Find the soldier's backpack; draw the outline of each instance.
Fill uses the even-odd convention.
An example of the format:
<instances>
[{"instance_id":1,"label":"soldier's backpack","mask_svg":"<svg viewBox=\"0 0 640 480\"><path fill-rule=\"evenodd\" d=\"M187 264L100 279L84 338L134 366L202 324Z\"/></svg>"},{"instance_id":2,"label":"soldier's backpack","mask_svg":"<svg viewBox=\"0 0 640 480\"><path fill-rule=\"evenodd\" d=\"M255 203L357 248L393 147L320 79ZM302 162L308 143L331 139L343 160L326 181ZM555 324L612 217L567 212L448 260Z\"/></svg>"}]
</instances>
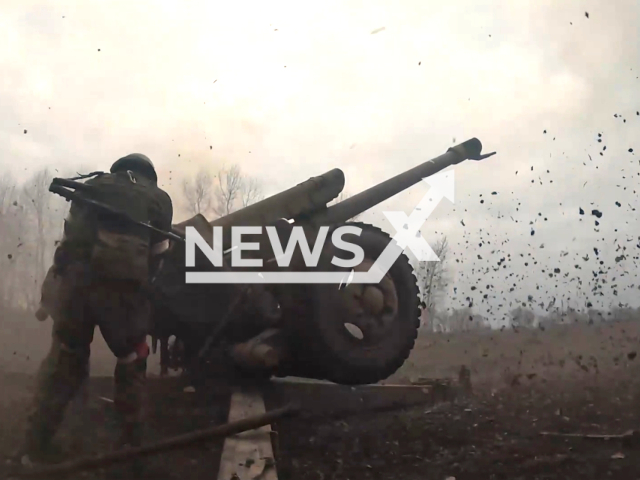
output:
<instances>
[{"instance_id":1,"label":"soldier's backpack","mask_svg":"<svg viewBox=\"0 0 640 480\"><path fill-rule=\"evenodd\" d=\"M103 278L147 282L149 275L150 245L151 238L148 231L123 219L72 201L69 218L65 221L65 241L73 242L76 238L87 246L86 257L94 274ZM102 174L85 182L91 189L81 191L82 195L93 200L98 201L126 214L134 220L145 223L149 222L156 202L155 185L143 178L128 171L109 174Z\"/></svg>"}]
</instances>

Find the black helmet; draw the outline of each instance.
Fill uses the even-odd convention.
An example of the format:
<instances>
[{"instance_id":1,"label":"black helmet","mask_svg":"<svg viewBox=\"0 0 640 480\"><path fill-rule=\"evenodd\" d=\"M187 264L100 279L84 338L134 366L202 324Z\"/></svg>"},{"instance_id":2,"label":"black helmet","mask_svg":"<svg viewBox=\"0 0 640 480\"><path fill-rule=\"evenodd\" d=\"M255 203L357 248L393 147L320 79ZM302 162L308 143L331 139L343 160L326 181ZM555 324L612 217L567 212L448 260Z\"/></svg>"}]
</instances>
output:
<instances>
[{"instance_id":1,"label":"black helmet","mask_svg":"<svg viewBox=\"0 0 640 480\"><path fill-rule=\"evenodd\" d=\"M153 164L147 156L137 153L133 153L119 159L111 167L110 172L113 173L120 171L125 171L129 170L135 173L138 173L156 182L157 182L157 175Z\"/></svg>"}]
</instances>

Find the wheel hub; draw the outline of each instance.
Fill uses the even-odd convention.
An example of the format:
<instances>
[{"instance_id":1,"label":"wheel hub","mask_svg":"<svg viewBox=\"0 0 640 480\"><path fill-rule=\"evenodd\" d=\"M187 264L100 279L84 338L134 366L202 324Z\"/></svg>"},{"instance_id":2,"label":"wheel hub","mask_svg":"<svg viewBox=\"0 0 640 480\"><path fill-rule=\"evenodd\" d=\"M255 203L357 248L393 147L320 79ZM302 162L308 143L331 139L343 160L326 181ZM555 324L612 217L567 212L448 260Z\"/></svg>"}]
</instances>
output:
<instances>
[{"instance_id":1,"label":"wheel hub","mask_svg":"<svg viewBox=\"0 0 640 480\"><path fill-rule=\"evenodd\" d=\"M391 278L387 273L378 285L364 284L349 284L343 290L343 298L350 318L345 323L345 331L358 340L374 341L385 336L392 326L398 311L398 298L396 288ZM368 272L375 261L367 258L359 266L353 269L357 272ZM360 335L354 333L356 329L360 331Z\"/></svg>"}]
</instances>

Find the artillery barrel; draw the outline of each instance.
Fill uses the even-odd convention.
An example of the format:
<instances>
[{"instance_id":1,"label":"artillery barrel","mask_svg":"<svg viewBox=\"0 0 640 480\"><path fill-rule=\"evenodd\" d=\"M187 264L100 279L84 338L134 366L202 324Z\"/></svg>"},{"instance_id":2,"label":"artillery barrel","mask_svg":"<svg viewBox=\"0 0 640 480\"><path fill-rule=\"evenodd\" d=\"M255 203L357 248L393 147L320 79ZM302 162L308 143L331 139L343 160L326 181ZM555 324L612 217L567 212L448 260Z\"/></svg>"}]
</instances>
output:
<instances>
[{"instance_id":1,"label":"artillery barrel","mask_svg":"<svg viewBox=\"0 0 640 480\"><path fill-rule=\"evenodd\" d=\"M422 179L435 174L449 166L454 165L468 159L481 159L482 144L477 138L473 138L451 148L446 153L370 188L341 202L315 214L312 221L317 225L331 225L345 222L421 181Z\"/></svg>"},{"instance_id":2,"label":"artillery barrel","mask_svg":"<svg viewBox=\"0 0 640 480\"><path fill-rule=\"evenodd\" d=\"M277 194L225 216L210 222L211 226L246 226L269 225L282 218L291 219L325 208L326 204L339 196L345 185L344 173L339 169L333 169L323 175L311 178L283 192Z\"/></svg>"}]
</instances>

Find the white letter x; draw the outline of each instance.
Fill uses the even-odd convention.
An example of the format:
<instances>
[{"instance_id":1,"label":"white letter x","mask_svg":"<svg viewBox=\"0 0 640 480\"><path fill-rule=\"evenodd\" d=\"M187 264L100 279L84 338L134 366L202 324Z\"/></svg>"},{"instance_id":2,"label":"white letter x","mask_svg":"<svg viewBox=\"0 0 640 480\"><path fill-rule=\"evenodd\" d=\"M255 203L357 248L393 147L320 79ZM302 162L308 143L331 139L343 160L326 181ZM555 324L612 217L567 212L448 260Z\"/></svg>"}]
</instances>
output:
<instances>
[{"instance_id":1,"label":"white letter x","mask_svg":"<svg viewBox=\"0 0 640 480\"><path fill-rule=\"evenodd\" d=\"M411 213L409 217L403 212L383 212L397 232L393 238L403 250L408 247L419 261L441 261L421 234L420 229L442 199L446 197L453 201L453 170L433 176L429 179L422 179L432 187Z\"/></svg>"}]
</instances>

